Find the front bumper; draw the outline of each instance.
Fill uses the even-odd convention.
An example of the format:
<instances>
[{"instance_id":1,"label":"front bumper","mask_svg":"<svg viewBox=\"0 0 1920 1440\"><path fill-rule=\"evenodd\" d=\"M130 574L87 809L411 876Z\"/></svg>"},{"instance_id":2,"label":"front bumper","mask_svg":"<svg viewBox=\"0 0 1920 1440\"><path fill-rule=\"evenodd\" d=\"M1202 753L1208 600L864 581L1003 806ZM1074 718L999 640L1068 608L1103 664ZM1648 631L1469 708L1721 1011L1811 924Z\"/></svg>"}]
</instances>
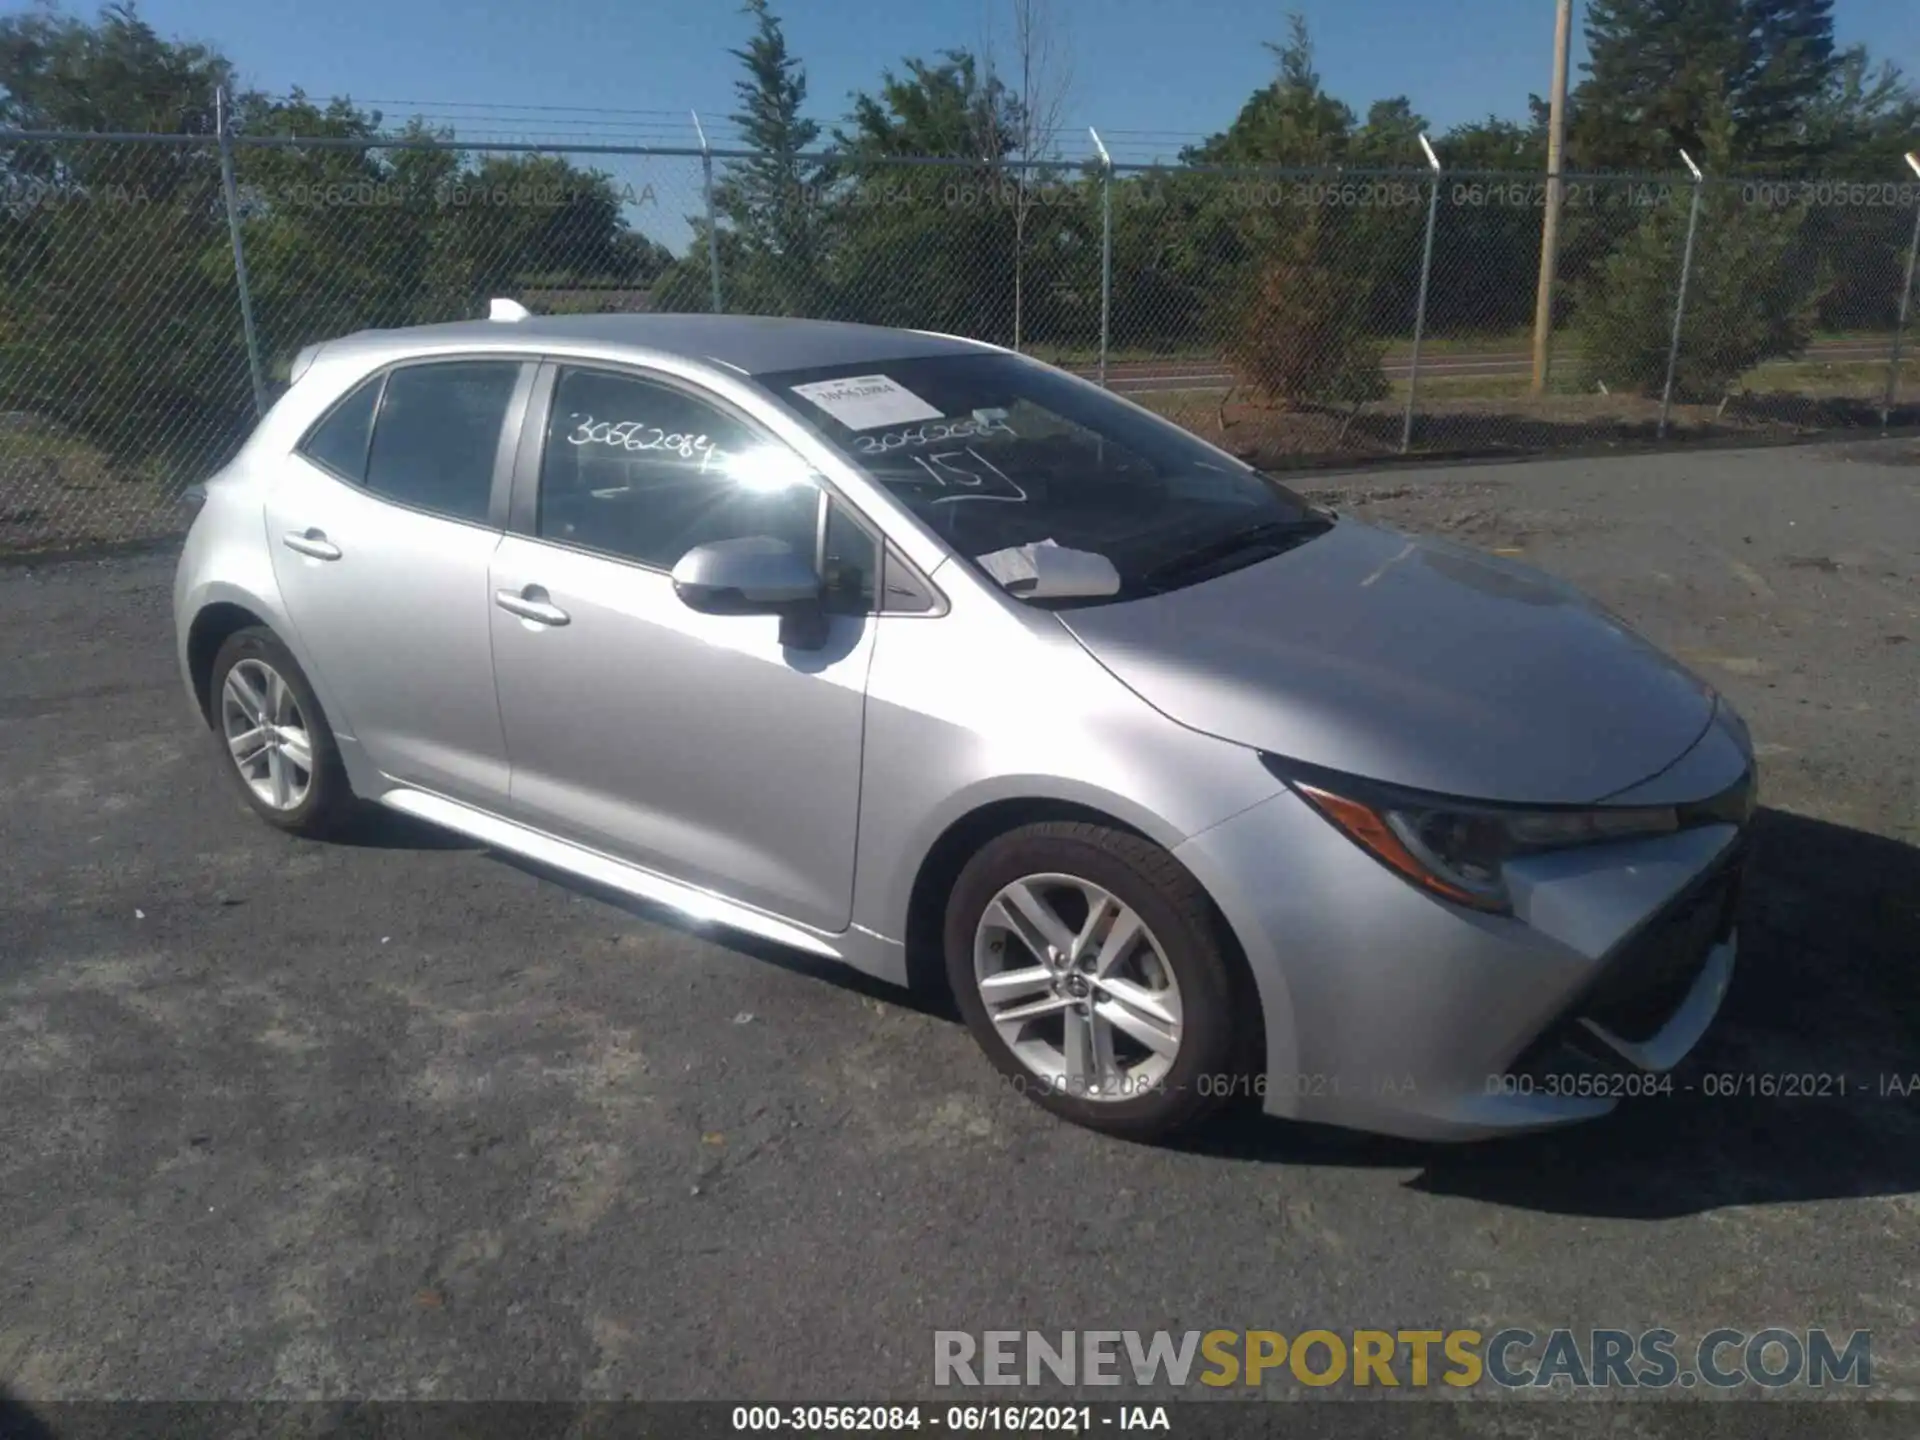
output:
<instances>
[{"instance_id":1,"label":"front bumper","mask_svg":"<svg viewBox=\"0 0 1920 1440\"><path fill-rule=\"evenodd\" d=\"M1671 1069L1707 1030L1728 988L1737 947L1733 918L1745 849L1735 825L1704 825L1667 836L1539 856L1508 867L1516 913L1497 917L1455 907L1417 891L1359 849L1297 797L1287 792L1187 841L1175 852L1213 894L1243 945L1261 997L1267 1042L1264 1108L1272 1114L1411 1138L1463 1140L1549 1127L1601 1116L1639 1088L1631 1077Z\"/></svg>"},{"instance_id":2,"label":"front bumper","mask_svg":"<svg viewBox=\"0 0 1920 1440\"><path fill-rule=\"evenodd\" d=\"M1737 947L1736 917L1745 868L1746 845L1736 840L1688 886L1610 953L1594 981L1509 1069L1522 1084L1559 1083L1574 1075L1663 1074L1683 1060L1712 1023L1731 981Z\"/></svg>"}]
</instances>

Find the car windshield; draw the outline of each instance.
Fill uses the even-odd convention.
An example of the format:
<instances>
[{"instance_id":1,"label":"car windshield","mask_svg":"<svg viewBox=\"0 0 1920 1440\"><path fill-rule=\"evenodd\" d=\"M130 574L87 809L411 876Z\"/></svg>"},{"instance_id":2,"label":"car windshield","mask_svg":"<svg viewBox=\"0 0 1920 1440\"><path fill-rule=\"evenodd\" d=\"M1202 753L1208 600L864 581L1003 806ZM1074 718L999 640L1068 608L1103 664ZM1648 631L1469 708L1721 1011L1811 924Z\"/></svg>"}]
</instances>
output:
<instances>
[{"instance_id":1,"label":"car windshield","mask_svg":"<svg viewBox=\"0 0 1920 1440\"><path fill-rule=\"evenodd\" d=\"M1177 588L1271 556L1326 529L1325 515L1275 481L1184 431L1083 382L1014 354L977 352L758 375L755 381L841 453L876 479L964 556L1017 594L1073 596L1073 603L1090 603ZM1054 587L1033 582L1036 555L1043 575L1077 577Z\"/></svg>"}]
</instances>

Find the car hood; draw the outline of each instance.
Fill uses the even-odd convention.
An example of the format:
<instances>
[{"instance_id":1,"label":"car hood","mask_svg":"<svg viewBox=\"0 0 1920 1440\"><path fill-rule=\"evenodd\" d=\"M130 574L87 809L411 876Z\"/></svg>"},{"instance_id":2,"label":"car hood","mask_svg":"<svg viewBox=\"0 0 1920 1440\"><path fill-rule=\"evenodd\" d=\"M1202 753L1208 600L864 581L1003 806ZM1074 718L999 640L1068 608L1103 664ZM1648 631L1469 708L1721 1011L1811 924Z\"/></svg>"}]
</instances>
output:
<instances>
[{"instance_id":1,"label":"car hood","mask_svg":"<svg viewBox=\"0 0 1920 1440\"><path fill-rule=\"evenodd\" d=\"M1125 602L1060 611L1060 618L1091 654L1153 707L1186 726L1297 761L1451 796L1534 803L1586 803L1603 799L1664 769L1689 749L1709 725L1716 704L1712 690L1574 589L1532 569L1448 542L1413 537L1343 519L1326 533L1275 558L1177 591Z\"/></svg>"}]
</instances>

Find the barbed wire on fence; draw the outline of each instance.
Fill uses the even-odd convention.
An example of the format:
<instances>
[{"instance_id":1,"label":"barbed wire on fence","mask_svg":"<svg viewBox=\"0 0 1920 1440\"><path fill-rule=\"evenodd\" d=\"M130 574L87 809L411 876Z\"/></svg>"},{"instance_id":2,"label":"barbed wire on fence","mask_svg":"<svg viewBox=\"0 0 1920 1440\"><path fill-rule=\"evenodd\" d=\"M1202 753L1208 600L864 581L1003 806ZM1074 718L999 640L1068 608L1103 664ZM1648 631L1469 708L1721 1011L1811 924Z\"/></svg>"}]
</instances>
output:
<instances>
[{"instance_id":1,"label":"barbed wire on fence","mask_svg":"<svg viewBox=\"0 0 1920 1440\"><path fill-rule=\"evenodd\" d=\"M1916 424L1916 364L1904 343L1920 236L1920 171L1875 179L1566 174L1548 375L1536 386L1528 350L1549 176L1410 165L1331 168L1114 162L1101 135L1083 156L1038 160L875 154L848 147L775 158L659 115L661 140L492 141L449 133L290 135L0 133L0 550L27 551L164 536L176 525L172 497L230 455L302 346L346 332L484 315L490 297L509 294L540 311L716 310L813 316L969 334L1083 372L1264 467L1422 453L1532 451L1733 434L1758 437Z\"/></svg>"}]
</instances>

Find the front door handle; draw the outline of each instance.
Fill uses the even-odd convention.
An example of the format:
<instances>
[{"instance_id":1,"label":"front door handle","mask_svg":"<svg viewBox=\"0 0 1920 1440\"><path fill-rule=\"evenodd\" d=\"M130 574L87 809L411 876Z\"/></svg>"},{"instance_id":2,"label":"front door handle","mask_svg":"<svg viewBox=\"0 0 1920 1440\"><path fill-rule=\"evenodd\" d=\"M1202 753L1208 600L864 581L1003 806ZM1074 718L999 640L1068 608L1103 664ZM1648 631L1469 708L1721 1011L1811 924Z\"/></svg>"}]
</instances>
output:
<instances>
[{"instance_id":1,"label":"front door handle","mask_svg":"<svg viewBox=\"0 0 1920 1440\"><path fill-rule=\"evenodd\" d=\"M289 531L283 537L283 544L288 548L311 558L328 561L341 559L343 551L328 540L324 531L311 527L304 531Z\"/></svg>"},{"instance_id":2,"label":"front door handle","mask_svg":"<svg viewBox=\"0 0 1920 1440\"><path fill-rule=\"evenodd\" d=\"M539 585L528 585L517 591L503 588L496 591L495 600L499 607L523 619L542 625L557 627L567 625L571 618L566 612L551 603L547 591Z\"/></svg>"}]
</instances>

